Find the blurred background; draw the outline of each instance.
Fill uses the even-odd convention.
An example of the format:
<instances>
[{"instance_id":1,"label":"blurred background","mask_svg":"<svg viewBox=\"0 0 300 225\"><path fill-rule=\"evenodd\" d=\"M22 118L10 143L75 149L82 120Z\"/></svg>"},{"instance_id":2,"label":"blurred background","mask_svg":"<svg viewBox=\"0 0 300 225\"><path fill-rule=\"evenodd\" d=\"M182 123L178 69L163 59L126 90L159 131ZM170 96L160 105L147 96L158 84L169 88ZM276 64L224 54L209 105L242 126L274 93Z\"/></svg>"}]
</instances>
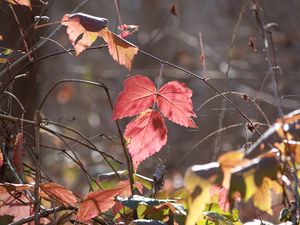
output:
<instances>
[{"instance_id":1,"label":"blurred background","mask_svg":"<svg viewBox=\"0 0 300 225\"><path fill-rule=\"evenodd\" d=\"M261 133L280 116L278 109L268 62L275 59L267 59L260 27L255 18L252 1L228 0L224 1L214 0L150 0L121 0L119 4L122 23L138 25L140 30L127 39L146 52L187 69L196 74L209 78L209 82L221 92L232 92L225 94L247 117L258 124L257 128ZM163 83L173 80L184 82L193 92L193 107L197 115L195 119L198 129L188 129L166 121L168 129L168 141L161 151L143 162L140 166L138 172L151 177L156 167L160 164L166 165L166 183L171 189L182 186L184 172L190 165L207 163L216 160L219 155L227 151L246 147L257 139L257 134L250 129L246 120L214 91L201 81L190 77L186 73L165 65L162 72ZM113 100L123 88L123 81L127 76L140 74L149 76L152 80L156 80L162 66L156 61L139 53L135 58L131 72L112 60L107 49L84 51L79 57L68 53L50 57L35 64L28 71L28 76L15 82L14 89L17 96L26 107L25 118L32 118L36 108L52 86L59 80L69 78L84 79L98 82L102 81L108 86ZM43 118L71 127L87 137L101 150L122 161L125 165L115 165L117 170L126 169L126 162L120 143L116 138L118 134L115 125L111 120L111 109L105 91L99 87L82 84L66 83L60 85L52 91L41 111ZM258 2L262 9L263 21L271 29L273 40L277 67L278 100L283 112L287 113L299 107L300 103L299 81L300 57L300 37L298 21L300 2L296 0L283 1L277 0L270 1L262 0ZM58 138L45 133L42 137L42 159L41 164L54 180L69 187L77 193L81 192L85 193L88 189L83 174L78 166L59 151L48 147L65 148L67 144ZM77 11L100 17L108 18L109 22L109 29L117 32L117 15L114 1L90 0ZM112 171L99 153L78 145L73 147L86 169L93 175ZM61 27L49 41L35 53L39 57L72 47L66 32L66 27ZM65 13L69 13L83 1L56 1L48 0L48 8L43 15L48 16L51 22L59 21ZM1 26L0 31L4 38L0 43L2 47L14 49L20 34L6 14L1 13ZM45 6L43 2L32 0L33 8L32 12L22 7L15 10L22 16L21 24L28 27ZM33 44L48 36L59 24L55 24L36 30L30 36ZM74 137L80 139L78 135L57 126L49 125L50 128ZM201 32L204 51L205 68L201 56L199 32ZM131 118L121 120L121 125L123 130ZM15 116L20 115L17 105L14 109ZM2 10L8 10L6 4L1 3ZM103 43L99 38L94 45ZM33 140L27 139L29 148ZM72 146L74 142L67 141Z\"/></svg>"}]
</instances>

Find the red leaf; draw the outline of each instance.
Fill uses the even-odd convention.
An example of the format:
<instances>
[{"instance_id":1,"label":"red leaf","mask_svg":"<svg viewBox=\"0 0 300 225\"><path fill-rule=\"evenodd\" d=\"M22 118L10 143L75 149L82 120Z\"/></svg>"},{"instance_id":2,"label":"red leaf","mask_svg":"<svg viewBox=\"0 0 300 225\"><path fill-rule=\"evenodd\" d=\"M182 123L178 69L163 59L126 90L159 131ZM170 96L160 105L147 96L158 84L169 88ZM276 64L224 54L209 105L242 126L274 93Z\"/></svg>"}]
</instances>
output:
<instances>
[{"instance_id":1,"label":"red leaf","mask_svg":"<svg viewBox=\"0 0 300 225\"><path fill-rule=\"evenodd\" d=\"M76 53L76 55L79 55L82 51L91 46L91 45L96 39L99 33L102 29L106 28L108 24L108 20L104 18L91 16L87 14L81 13L77 13L73 14L65 14L62 20L61 24L67 26L67 33L71 42L75 49Z\"/></svg>"},{"instance_id":2,"label":"red leaf","mask_svg":"<svg viewBox=\"0 0 300 225\"><path fill-rule=\"evenodd\" d=\"M114 60L118 62L119 64L123 65L129 70L131 70L132 62L134 58L138 51L138 47L123 39L115 34L111 32L107 29L103 29L98 35L103 38L108 45L110 55L112 56Z\"/></svg>"},{"instance_id":3,"label":"red leaf","mask_svg":"<svg viewBox=\"0 0 300 225\"><path fill-rule=\"evenodd\" d=\"M114 120L124 118L122 117L134 116L152 106L156 98L156 88L151 80L147 77L138 75L127 78L124 82L124 89L119 95L116 100L112 118Z\"/></svg>"},{"instance_id":4,"label":"red leaf","mask_svg":"<svg viewBox=\"0 0 300 225\"><path fill-rule=\"evenodd\" d=\"M139 27L140 26L132 25L123 24L119 26L118 25L118 29L121 31L121 35L119 35L123 38L127 37L128 36L137 31L138 31Z\"/></svg>"},{"instance_id":5,"label":"red leaf","mask_svg":"<svg viewBox=\"0 0 300 225\"><path fill-rule=\"evenodd\" d=\"M125 192L130 188L128 182L126 182L121 184L118 188L106 190L97 191L88 193L80 204L80 206L77 215L77 220L83 222L87 221L93 218L101 213L106 211L112 207L115 204L114 197L125 191Z\"/></svg>"},{"instance_id":6,"label":"red leaf","mask_svg":"<svg viewBox=\"0 0 300 225\"><path fill-rule=\"evenodd\" d=\"M8 2L15 5L23 5L29 7L31 9L32 9L31 5L30 0L7 0L7 2Z\"/></svg>"},{"instance_id":7,"label":"red leaf","mask_svg":"<svg viewBox=\"0 0 300 225\"><path fill-rule=\"evenodd\" d=\"M157 152L162 148L162 146L166 144L167 138L167 130L162 116L159 112L148 109L140 114L140 115L128 124L127 123L126 129L124 135L128 142L128 148L132 158L136 170L138 166L143 160Z\"/></svg>"},{"instance_id":8,"label":"red leaf","mask_svg":"<svg viewBox=\"0 0 300 225\"><path fill-rule=\"evenodd\" d=\"M158 107L165 117L178 124L187 127L195 128L197 127L193 120L189 117L196 117L196 115L193 111L192 101L191 99L192 95L192 91L188 88L184 84L177 81L171 81L160 88L157 99Z\"/></svg>"},{"instance_id":9,"label":"red leaf","mask_svg":"<svg viewBox=\"0 0 300 225\"><path fill-rule=\"evenodd\" d=\"M68 189L56 183L45 183L40 185L41 190L45 192L48 196L53 197L54 197L60 202L65 205L70 205L75 206L77 202L76 196Z\"/></svg>"},{"instance_id":10,"label":"red leaf","mask_svg":"<svg viewBox=\"0 0 300 225\"><path fill-rule=\"evenodd\" d=\"M13 193L3 192L4 193L0 193L0 216L9 215L14 217L13 222L19 221L19 220L24 218L33 214L33 205L31 201L21 192L17 192Z\"/></svg>"},{"instance_id":11,"label":"red leaf","mask_svg":"<svg viewBox=\"0 0 300 225\"><path fill-rule=\"evenodd\" d=\"M24 152L23 141L23 133L18 133L16 137L15 146L14 144L13 159L13 164L15 165L16 169L19 174L23 174L23 156Z\"/></svg>"}]
</instances>

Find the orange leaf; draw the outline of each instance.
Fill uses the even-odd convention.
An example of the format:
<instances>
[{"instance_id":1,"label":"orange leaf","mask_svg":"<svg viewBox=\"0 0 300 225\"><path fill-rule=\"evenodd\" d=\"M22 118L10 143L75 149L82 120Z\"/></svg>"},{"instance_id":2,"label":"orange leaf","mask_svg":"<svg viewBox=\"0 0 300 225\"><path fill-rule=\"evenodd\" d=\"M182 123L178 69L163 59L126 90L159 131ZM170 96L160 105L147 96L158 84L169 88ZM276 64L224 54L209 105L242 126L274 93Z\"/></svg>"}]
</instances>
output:
<instances>
[{"instance_id":1,"label":"orange leaf","mask_svg":"<svg viewBox=\"0 0 300 225\"><path fill-rule=\"evenodd\" d=\"M48 196L53 197L54 197L60 202L65 205L70 205L75 206L77 202L76 196L68 189L56 183L45 183L40 185L41 190L45 192Z\"/></svg>"},{"instance_id":2,"label":"orange leaf","mask_svg":"<svg viewBox=\"0 0 300 225\"><path fill-rule=\"evenodd\" d=\"M15 166L18 173L21 174L23 173L23 156L24 152L23 141L23 133L18 133L16 137L15 146L14 144L13 158L13 162Z\"/></svg>"},{"instance_id":3,"label":"orange leaf","mask_svg":"<svg viewBox=\"0 0 300 225\"><path fill-rule=\"evenodd\" d=\"M76 53L76 55L79 55L82 51L91 46L94 41L96 40L98 33L99 32L108 25L108 20L104 18L99 17L95 17L87 14L81 13L76 13L74 14L66 14L63 16L61 24L65 26L67 26L67 33L71 42L75 49Z\"/></svg>"},{"instance_id":4,"label":"orange leaf","mask_svg":"<svg viewBox=\"0 0 300 225\"><path fill-rule=\"evenodd\" d=\"M32 9L31 5L30 0L5 0L8 2L15 5L23 5L29 7L32 11Z\"/></svg>"},{"instance_id":5,"label":"orange leaf","mask_svg":"<svg viewBox=\"0 0 300 225\"><path fill-rule=\"evenodd\" d=\"M128 148L132 158L136 170L141 162L148 157L161 150L162 146L166 144L167 138L167 130L162 116L159 112L149 109L142 113L136 118L128 124L127 123L126 129L124 135L128 142Z\"/></svg>"},{"instance_id":6,"label":"orange leaf","mask_svg":"<svg viewBox=\"0 0 300 225\"><path fill-rule=\"evenodd\" d=\"M84 199L80 204L80 206L77 215L77 220L83 222L87 221L93 218L101 213L106 211L112 207L115 203L114 198L115 196L125 192L128 191L129 186L129 182L124 182L117 188L113 189L97 191L88 193L84 198Z\"/></svg>"},{"instance_id":7,"label":"orange leaf","mask_svg":"<svg viewBox=\"0 0 300 225\"><path fill-rule=\"evenodd\" d=\"M154 84L148 77L140 75L135 75L137 76L132 76L128 78L124 81L124 89L119 95L116 100L112 118L114 120L124 118L122 117L134 116L152 106L156 98L156 88Z\"/></svg>"},{"instance_id":8,"label":"orange leaf","mask_svg":"<svg viewBox=\"0 0 300 225\"><path fill-rule=\"evenodd\" d=\"M107 29L104 29L98 33L99 36L103 38L108 45L110 55L112 56L114 60L118 62L119 64L123 65L129 70L131 70L132 62L134 58L138 51L138 47L125 40L113 33Z\"/></svg>"},{"instance_id":9,"label":"orange leaf","mask_svg":"<svg viewBox=\"0 0 300 225\"><path fill-rule=\"evenodd\" d=\"M158 95L157 100L158 107L165 117L178 124L186 127L190 127L195 128L197 127L193 120L189 117L196 117L196 115L193 111L193 108L191 99L192 95L192 91L188 88L184 84L177 81L171 81L160 88Z\"/></svg>"}]
</instances>

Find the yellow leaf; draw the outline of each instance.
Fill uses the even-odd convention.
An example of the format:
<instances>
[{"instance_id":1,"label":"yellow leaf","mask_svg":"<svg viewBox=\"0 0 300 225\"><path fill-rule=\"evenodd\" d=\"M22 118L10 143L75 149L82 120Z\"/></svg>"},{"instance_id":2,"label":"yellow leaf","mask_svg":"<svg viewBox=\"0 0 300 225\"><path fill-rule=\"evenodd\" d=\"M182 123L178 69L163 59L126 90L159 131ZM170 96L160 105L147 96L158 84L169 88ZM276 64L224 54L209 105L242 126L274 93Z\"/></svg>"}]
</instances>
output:
<instances>
[{"instance_id":1,"label":"yellow leaf","mask_svg":"<svg viewBox=\"0 0 300 225\"><path fill-rule=\"evenodd\" d=\"M271 189L270 191L271 185L271 181L269 178L265 177L262 184L256 191L253 197L253 200L254 206L262 210L262 211L266 211L268 214L273 215L273 212L271 206L272 206Z\"/></svg>"},{"instance_id":2,"label":"yellow leaf","mask_svg":"<svg viewBox=\"0 0 300 225\"><path fill-rule=\"evenodd\" d=\"M245 182L246 188L245 201L247 201L252 197L255 192L256 192L257 188L255 181L254 174L254 170L248 172L243 175Z\"/></svg>"},{"instance_id":3,"label":"yellow leaf","mask_svg":"<svg viewBox=\"0 0 300 225\"><path fill-rule=\"evenodd\" d=\"M123 39L118 36L107 29L104 29L99 32L98 31L98 36L102 37L104 40L108 45L109 52L112 57L116 61L120 64L125 66L128 70L131 70L132 62L134 58L138 51L138 47Z\"/></svg>"},{"instance_id":4,"label":"yellow leaf","mask_svg":"<svg viewBox=\"0 0 300 225\"><path fill-rule=\"evenodd\" d=\"M244 155L244 153L240 151L231 151L221 155L218 159L218 161L220 164L224 174L223 183L222 185L227 189L229 189L230 185L231 175L231 169L236 167L249 160L243 159Z\"/></svg>"},{"instance_id":5,"label":"yellow leaf","mask_svg":"<svg viewBox=\"0 0 300 225\"><path fill-rule=\"evenodd\" d=\"M217 177L217 175L213 175L208 178L204 178L198 175L197 174L197 168L200 171L204 171L205 168L207 172L210 169L214 169L219 167L219 163L212 163L204 165L198 167L194 166L187 170L184 181L186 190L188 191L189 195L188 199L189 211L186 222L186 225L195 225L196 222L204 216L200 213L205 209L206 204L210 202L211 195L210 194L210 189Z\"/></svg>"}]
</instances>

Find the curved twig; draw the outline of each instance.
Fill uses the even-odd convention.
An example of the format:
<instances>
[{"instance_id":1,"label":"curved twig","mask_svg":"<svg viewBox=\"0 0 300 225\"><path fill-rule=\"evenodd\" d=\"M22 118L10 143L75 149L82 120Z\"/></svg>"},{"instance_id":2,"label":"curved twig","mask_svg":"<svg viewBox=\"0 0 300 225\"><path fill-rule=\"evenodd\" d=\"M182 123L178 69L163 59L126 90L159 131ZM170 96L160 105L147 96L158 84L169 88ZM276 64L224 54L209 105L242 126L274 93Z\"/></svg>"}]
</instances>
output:
<instances>
[{"instance_id":1,"label":"curved twig","mask_svg":"<svg viewBox=\"0 0 300 225\"><path fill-rule=\"evenodd\" d=\"M266 115L259 105L258 105L254 99L253 99L248 95L244 93L238 92L223 92L222 94L226 95L229 94L236 95L241 97L246 100L250 100L250 101L257 109L261 114L267 123L270 124L270 122ZM211 97L201 104L197 109L197 111L198 111L211 101L221 96L217 94L217 95Z\"/></svg>"}]
</instances>

